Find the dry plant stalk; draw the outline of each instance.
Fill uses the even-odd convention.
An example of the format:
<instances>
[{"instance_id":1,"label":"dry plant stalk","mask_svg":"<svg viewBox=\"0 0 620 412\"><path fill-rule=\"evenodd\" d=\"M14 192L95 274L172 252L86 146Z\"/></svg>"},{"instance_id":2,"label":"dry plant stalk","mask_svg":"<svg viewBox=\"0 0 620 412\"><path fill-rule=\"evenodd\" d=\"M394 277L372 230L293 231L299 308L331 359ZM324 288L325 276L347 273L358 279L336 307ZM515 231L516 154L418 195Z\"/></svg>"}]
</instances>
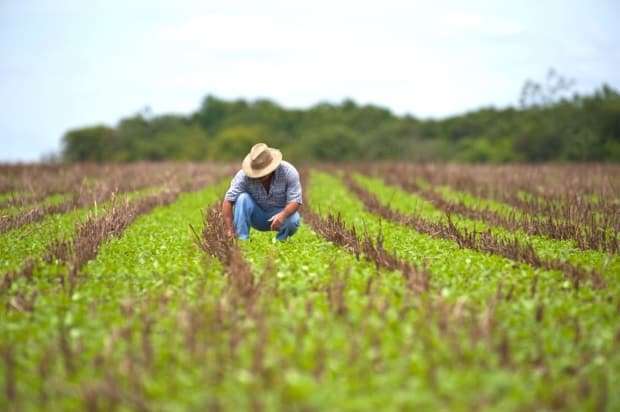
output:
<instances>
[{"instance_id":1,"label":"dry plant stalk","mask_svg":"<svg viewBox=\"0 0 620 412\"><path fill-rule=\"evenodd\" d=\"M56 261L67 265L69 269L68 280L71 293L75 287L80 270L87 262L95 257L102 243L111 238L120 236L125 229L140 215L147 213L155 207L170 204L179 196L179 190L173 189L132 201L126 200L122 201L112 200L113 204L103 215L92 215L77 227L73 238L69 240L60 239L53 242L48 246L43 261L49 263ZM14 279L20 276L32 277L32 272L36 265L35 260L29 260L19 273L8 273L0 286L0 291L8 288ZM64 278L60 280L64 283Z\"/></svg>"},{"instance_id":2,"label":"dry plant stalk","mask_svg":"<svg viewBox=\"0 0 620 412\"><path fill-rule=\"evenodd\" d=\"M335 216L330 213L325 219L313 211L306 196L303 214L304 219L316 233L328 240L348 250L358 258L363 257L375 264L377 268L400 271L405 278L409 289L417 293L428 291L430 287L430 272L424 268L420 269L414 267L406 261L388 252L383 245L383 239L380 234L374 241L368 233L358 236L355 226L347 228L340 215ZM307 173L302 173L303 186L304 188L308 179Z\"/></svg>"},{"instance_id":3,"label":"dry plant stalk","mask_svg":"<svg viewBox=\"0 0 620 412\"><path fill-rule=\"evenodd\" d=\"M204 223L202 236L199 236L194 229L194 233L198 244L205 253L218 259L224 265L225 269L228 274L232 290L247 303L252 304L257 297L260 290L260 285L255 278L250 267L245 259L234 238L228 236L223 217L220 204L216 203L206 210L204 217Z\"/></svg>"}]
</instances>

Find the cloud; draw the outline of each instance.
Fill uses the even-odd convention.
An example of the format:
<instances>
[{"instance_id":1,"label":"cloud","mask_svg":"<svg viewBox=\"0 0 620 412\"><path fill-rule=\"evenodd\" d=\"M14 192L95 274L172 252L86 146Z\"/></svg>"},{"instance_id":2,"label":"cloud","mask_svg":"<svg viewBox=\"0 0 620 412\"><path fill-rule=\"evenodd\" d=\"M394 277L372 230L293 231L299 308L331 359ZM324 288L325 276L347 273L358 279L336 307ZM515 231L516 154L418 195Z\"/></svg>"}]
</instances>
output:
<instances>
[{"instance_id":1,"label":"cloud","mask_svg":"<svg viewBox=\"0 0 620 412\"><path fill-rule=\"evenodd\" d=\"M478 13L460 12L451 12L442 18L442 27L450 34L457 36L465 34L476 35L486 37L507 37L518 36L525 33L525 29L523 25L509 18L492 15Z\"/></svg>"},{"instance_id":2,"label":"cloud","mask_svg":"<svg viewBox=\"0 0 620 412\"><path fill-rule=\"evenodd\" d=\"M221 14L217 13L194 17L184 22L166 26L160 32L159 41L176 44L193 45L196 49L232 52L254 50L266 51L273 50L293 50L299 47L310 47L310 34L301 27L293 28L290 24L265 15Z\"/></svg>"}]
</instances>

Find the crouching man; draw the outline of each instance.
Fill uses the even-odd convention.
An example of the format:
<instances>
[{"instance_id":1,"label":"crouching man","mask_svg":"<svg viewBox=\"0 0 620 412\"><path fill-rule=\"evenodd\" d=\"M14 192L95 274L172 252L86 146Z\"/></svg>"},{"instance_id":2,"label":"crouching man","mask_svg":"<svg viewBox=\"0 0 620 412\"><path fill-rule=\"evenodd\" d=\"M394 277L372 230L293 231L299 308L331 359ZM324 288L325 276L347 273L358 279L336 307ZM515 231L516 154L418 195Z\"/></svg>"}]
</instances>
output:
<instances>
[{"instance_id":1,"label":"crouching man","mask_svg":"<svg viewBox=\"0 0 620 412\"><path fill-rule=\"evenodd\" d=\"M261 231L277 231L276 239L285 240L296 232L300 223L298 209L302 203L302 189L298 172L292 164L282 160L282 155L280 151L269 147L263 143L258 143L252 147L250 152L242 162L242 168L234 177L223 201L223 215L229 236L236 236L240 239L248 240L251 227Z\"/></svg>"}]
</instances>

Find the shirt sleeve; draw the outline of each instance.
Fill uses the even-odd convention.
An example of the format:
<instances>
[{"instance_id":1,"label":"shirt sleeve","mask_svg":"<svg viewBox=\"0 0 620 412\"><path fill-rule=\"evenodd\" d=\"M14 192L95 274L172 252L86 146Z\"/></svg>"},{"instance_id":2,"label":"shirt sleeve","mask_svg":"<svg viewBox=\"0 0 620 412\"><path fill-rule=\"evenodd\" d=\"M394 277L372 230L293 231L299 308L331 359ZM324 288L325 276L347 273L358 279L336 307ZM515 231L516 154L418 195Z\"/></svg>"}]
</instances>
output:
<instances>
[{"instance_id":1,"label":"shirt sleeve","mask_svg":"<svg viewBox=\"0 0 620 412\"><path fill-rule=\"evenodd\" d=\"M300 177L298 172L292 165L287 174L286 179L286 183L287 191L286 193L287 203L295 202L302 205L302 189L300 181Z\"/></svg>"},{"instance_id":2,"label":"shirt sleeve","mask_svg":"<svg viewBox=\"0 0 620 412\"><path fill-rule=\"evenodd\" d=\"M241 169L233 178L231 182L230 186L225 195L225 200L231 202L235 202L240 194L246 191L245 179L245 175Z\"/></svg>"}]
</instances>

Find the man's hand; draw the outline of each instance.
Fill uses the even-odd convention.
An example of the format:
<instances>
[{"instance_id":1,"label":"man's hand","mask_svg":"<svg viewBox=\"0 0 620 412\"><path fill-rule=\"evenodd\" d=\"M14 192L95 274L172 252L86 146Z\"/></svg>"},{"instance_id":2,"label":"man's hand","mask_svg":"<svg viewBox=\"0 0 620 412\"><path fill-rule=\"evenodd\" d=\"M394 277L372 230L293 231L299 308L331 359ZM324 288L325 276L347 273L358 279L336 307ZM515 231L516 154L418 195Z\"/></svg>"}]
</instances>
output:
<instances>
[{"instance_id":1,"label":"man's hand","mask_svg":"<svg viewBox=\"0 0 620 412\"><path fill-rule=\"evenodd\" d=\"M273 220L271 222L271 230L274 231L278 231L284 222L286 218L284 212L282 211L273 216Z\"/></svg>"},{"instance_id":2,"label":"man's hand","mask_svg":"<svg viewBox=\"0 0 620 412\"><path fill-rule=\"evenodd\" d=\"M273 216L273 220L271 222L271 230L276 231L280 230L282 225L287 218L298 210L300 205L295 202L289 202L282 211Z\"/></svg>"}]
</instances>

